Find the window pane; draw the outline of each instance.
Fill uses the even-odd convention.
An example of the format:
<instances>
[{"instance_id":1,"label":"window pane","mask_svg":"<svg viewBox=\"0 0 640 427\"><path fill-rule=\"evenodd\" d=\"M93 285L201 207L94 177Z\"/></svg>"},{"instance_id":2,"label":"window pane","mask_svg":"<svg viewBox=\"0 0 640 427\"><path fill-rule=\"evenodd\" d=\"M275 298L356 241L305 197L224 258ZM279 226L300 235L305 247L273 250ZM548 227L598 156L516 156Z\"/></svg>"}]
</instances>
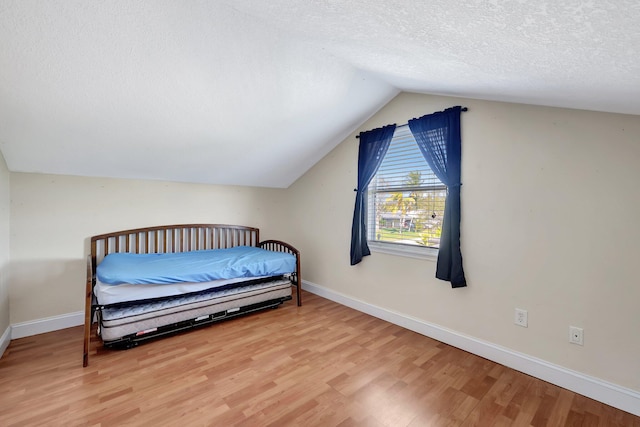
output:
<instances>
[{"instance_id":1,"label":"window pane","mask_svg":"<svg viewBox=\"0 0 640 427\"><path fill-rule=\"evenodd\" d=\"M368 228L369 240L408 245L439 247L446 192L446 188L429 167L407 126L397 129L381 167L369 186L368 203Z\"/></svg>"}]
</instances>

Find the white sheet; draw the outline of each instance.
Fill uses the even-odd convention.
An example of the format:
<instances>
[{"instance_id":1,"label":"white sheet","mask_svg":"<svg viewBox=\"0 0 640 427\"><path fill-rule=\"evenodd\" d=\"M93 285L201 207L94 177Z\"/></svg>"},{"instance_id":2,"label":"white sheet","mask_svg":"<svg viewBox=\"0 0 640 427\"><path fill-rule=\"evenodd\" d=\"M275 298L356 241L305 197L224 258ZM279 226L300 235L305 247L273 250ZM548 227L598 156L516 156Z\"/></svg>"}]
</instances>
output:
<instances>
[{"instance_id":1,"label":"white sheet","mask_svg":"<svg viewBox=\"0 0 640 427\"><path fill-rule=\"evenodd\" d=\"M189 282L169 284L127 284L111 285L102 283L96 277L96 284L94 288L94 293L97 299L98 305L107 305L130 301L136 301L157 298L180 295L201 291L234 283L239 283L266 277L265 275L260 277L254 277L216 280L207 282Z\"/></svg>"}]
</instances>

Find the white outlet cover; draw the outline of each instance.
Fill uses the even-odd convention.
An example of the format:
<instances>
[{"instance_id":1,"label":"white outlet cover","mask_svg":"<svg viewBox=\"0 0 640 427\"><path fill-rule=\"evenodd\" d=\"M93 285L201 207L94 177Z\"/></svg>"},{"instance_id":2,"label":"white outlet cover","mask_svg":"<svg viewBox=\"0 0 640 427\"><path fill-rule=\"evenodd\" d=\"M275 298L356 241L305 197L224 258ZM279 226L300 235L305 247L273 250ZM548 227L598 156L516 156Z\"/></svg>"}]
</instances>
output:
<instances>
[{"instance_id":1,"label":"white outlet cover","mask_svg":"<svg viewBox=\"0 0 640 427\"><path fill-rule=\"evenodd\" d=\"M528 314L527 310L516 308L515 310L515 314L514 323L519 326L526 327L528 327Z\"/></svg>"}]
</instances>

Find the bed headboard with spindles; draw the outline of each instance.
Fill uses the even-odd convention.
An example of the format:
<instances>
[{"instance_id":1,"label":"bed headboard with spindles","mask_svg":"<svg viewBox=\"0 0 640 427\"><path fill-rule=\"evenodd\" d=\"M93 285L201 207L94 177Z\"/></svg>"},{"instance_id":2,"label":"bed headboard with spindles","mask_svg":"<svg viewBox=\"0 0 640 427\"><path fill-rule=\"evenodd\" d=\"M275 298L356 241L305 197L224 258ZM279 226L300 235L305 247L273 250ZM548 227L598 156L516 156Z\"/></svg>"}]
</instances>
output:
<instances>
[{"instance_id":1,"label":"bed headboard with spindles","mask_svg":"<svg viewBox=\"0 0 640 427\"><path fill-rule=\"evenodd\" d=\"M233 225L213 224L184 224L150 227L120 231L98 235L91 237L91 255L94 266L98 264L107 254L120 252L139 253L171 253L198 250L231 248L237 246L258 246L259 241L259 228Z\"/></svg>"}]
</instances>

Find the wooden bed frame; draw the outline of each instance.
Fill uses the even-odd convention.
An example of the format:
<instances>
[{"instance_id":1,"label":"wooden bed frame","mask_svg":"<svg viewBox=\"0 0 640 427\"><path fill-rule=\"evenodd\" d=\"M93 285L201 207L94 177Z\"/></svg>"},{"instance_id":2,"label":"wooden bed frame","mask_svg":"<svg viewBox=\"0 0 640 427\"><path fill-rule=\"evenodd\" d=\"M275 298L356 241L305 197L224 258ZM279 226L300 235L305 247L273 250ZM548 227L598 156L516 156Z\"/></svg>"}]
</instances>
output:
<instances>
[{"instance_id":1,"label":"wooden bed frame","mask_svg":"<svg viewBox=\"0 0 640 427\"><path fill-rule=\"evenodd\" d=\"M139 253L173 253L199 250L231 248L237 246L254 246L273 251L284 252L294 255L296 259L296 270L292 276L292 284L296 289L297 305L302 306L301 289L300 260L299 251L287 243L277 240L259 241L259 228L235 225L215 224L183 224L158 226L112 232L91 237L90 254L87 259L87 270L84 336L83 367L88 366L89 351L93 320L95 316L96 307L93 289L96 283L96 267L107 254L120 252Z\"/></svg>"}]
</instances>

